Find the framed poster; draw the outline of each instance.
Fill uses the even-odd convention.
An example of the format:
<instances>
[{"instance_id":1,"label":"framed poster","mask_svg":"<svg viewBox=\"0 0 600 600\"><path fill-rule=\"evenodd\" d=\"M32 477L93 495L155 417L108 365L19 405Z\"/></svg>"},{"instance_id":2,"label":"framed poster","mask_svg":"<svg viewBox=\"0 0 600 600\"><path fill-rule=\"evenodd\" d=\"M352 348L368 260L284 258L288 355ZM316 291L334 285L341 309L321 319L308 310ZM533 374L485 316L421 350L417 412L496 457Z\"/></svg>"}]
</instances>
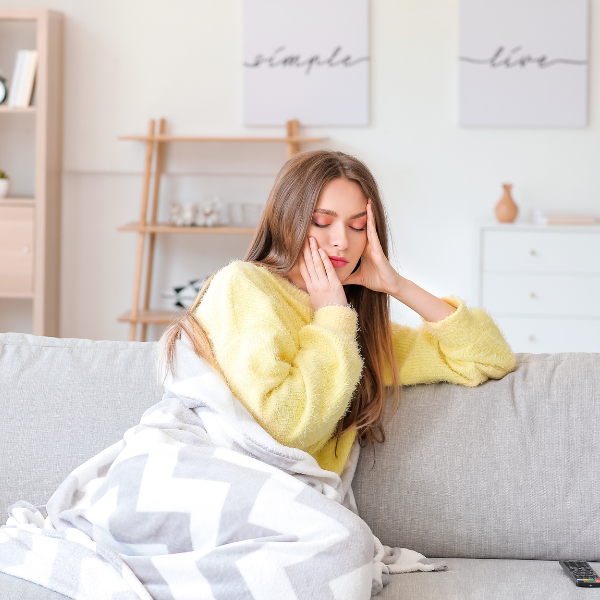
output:
<instances>
[{"instance_id":1,"label":"framed poster","mask_svg":"<svg viewBox=\"0 0 600 600\"><path fill-rule=\"evenodd\" d=\"M244 0L243 9L244 32L243 51L243 111L244 125L259 126L284 125L288 120L298 119L302 125L369 125L369 0Z\"/></svg>"},{"instance_id":2,"label":"framed poster","mask_svg":"<svg viewBox=\"0 0 600 600\"><path fill-rule=\"evenodd\" d=\"M588 0L460 0L459 105L459 123L464 126L517 126L584 127L587 123L588 29Z\"/></svg>"}]
</instances>

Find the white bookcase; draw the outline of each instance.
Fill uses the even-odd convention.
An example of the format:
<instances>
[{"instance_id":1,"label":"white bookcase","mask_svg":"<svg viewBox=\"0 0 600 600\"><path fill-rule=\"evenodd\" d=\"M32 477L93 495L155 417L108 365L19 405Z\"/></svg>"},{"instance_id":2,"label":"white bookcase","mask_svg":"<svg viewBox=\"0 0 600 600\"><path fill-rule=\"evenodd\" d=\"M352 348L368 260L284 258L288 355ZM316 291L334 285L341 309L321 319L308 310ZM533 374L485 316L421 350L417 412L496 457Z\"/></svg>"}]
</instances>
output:
<instances>
[{"instance_id":1,"label":"white bookcase","mask_svg":"<svg viewBox=\"0 0 600 600\"><path fill-rule=\"evenodd\" d=\"M497 323L515 352L547 353L566 352L600 352L600 226L558 226L496 224L479 226L479 306L484 307Z\"/></svg>"},{"instance_id":2,"label":"white bookcase","mask_svg":"<svg viewBox=\"0 0 600 600\"><path fill-rule=\"evenodd\" d=\"M0 105L0 169L6 172L11 180L11 190L8 197L0 198L0 318L2 331L18 331L20 327L10 314L16 305L26 304L31 315L29 334L59 336L60 210L62 166L63 30L63 14L43 9L14 9L0 8L0 67L10 88L17 49L38 50L38 60L33 107L9 108L6 101Z\"/></svg>"}]
</instances>

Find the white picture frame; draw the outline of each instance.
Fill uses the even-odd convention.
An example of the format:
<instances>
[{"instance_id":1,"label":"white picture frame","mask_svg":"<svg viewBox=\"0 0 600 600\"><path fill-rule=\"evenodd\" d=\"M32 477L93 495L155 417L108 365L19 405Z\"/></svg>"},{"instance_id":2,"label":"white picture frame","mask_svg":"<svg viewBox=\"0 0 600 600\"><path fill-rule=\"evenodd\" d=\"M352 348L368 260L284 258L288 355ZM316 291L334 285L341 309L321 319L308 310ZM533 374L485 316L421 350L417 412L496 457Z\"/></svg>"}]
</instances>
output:
<instances>
[{"instance_id":1,"label":"white picture frame","mask_svg":"<svg viewBox=\"0 0 600 600\"><path fill-rule=\"evenodd\" d=\"M585 127L587 123L588 37L588 0L460 0L459 101L459 122L461 126L548 127Z\"/></svg>"},{"instance_id":2,"label":"white picture frame","mask_svg":"<svg viewBox=\"0 0 600 600\"><path fill-rule=\"evenodd\" d=\"M243 123L249 126L279 126L297 118L302 125L317 126L369 125L369 0L244 0L243 9Z\"/></svg>"}]
</instances>

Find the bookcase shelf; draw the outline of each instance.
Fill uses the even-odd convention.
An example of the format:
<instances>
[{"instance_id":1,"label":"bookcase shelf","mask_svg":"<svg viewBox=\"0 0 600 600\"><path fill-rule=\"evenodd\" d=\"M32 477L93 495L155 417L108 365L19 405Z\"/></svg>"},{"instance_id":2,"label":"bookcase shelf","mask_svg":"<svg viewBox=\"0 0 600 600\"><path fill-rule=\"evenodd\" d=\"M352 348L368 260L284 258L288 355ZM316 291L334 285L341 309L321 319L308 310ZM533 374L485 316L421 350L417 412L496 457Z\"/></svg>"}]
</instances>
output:
<instances>
[{"instance_id":1,"label":"bookcase shelf","mask_svg":"<svg viewBox=\"0 0 600 600\"><path fill-rule=\"evenodd\" d=\"M35 206L36 201L35 198L29 197L4 197L0 199L0 205L6 206L10 205L17 206Z\"/></svg>"},{"instance_id":2,"label":"bookcase shelf","mask_svg":"<svg viewBox=\"0 0 600 600\"><path fill-rule=\"evenodd\" d=\"M148 324L169 324L183 312L177 310L167 311L150 309L150 294L153 270L156 235L164 233L173 234L226 234L251 235L255 233L254 228L215 227L180 227L157 222L159 190L163 166L163 158L164 144L170 142L229 142L282 143L287 145L287 158L300 151L300 144L306 142L322 142L327 138L305 137L299 136L299 124L297 120L287 121L287 137L245 137L177 136L165 134L166 120L161 118L157 132L155 120L150 121L147 135L131 135L121 136L117 139L146 142L146 156L140 217L139 222L129 223L119 227L119 231L137 232L138 240L133 288L132 309L118 317L118 321L130 323L130 340L134 342L137 338L138 325L141 325L141 341L146 341ZM155 159L152 201L149 201L152 172L152 166ZM140 296L143 272L145 271L144 296L140 306ZM145 252L146 238L148 238L148 253Z\"/></svg>"},{"instance_id":3,"label":"bookcase shelf","mask_svg":"<svg viewBox=\"0 0 600 600\"><path fill-rule=\"evenodd\" d=\"M13 113L35 113L37 106L17 107L9 107L4 105L0 105L0 112Z\"/></svg>"},{"instance_id":4,"label":"bookcase shelf","mask_svg":"<svg viewBox=\"0 0 600 600\"><path fill-rule=\"evenodd\" d=\"M137 317L133 316L132 311L128 311L120 316L118 319L119 322L128 322L132 324L142 323L143 324L169 324L185 311L179 310L170 311L166 310L148 310L139 310Z\"/></svg>"},{"instance_id":5,"label":"bookcase shelf","mask_svg":"<svg viewBox=\"0 0 600 600\"><path fill-rule=\"evenodd\" d=\"M0 168L10 175L23 160L31 161L33 194L0 198L0 298L27 299L32 307L32 333L36 335L59 336L60 213L61 209L62 151L63 40L64 28L64 14L52 10L0 8L0 23L3 33L10 32L11 44L3 43L0 54L0 69L11 78L17 49L37 49L37 68L35 80L35 105L19 107L0 106ZM34 119L9 117L7 113L36 115ZM27 186L27 182L14 180L15 191ZM17 133L8 137L4 134L6 128ZM9 77L8 87L13 83Z\"/></svg>"}]
</instances>

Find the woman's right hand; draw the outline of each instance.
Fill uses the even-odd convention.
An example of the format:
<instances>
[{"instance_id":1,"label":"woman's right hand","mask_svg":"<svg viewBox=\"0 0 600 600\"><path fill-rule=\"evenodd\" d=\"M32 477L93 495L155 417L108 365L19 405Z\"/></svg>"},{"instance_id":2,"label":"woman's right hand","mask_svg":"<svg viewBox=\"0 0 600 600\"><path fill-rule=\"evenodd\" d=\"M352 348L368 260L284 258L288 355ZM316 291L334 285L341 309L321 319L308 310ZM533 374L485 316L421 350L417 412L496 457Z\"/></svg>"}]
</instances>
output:
<instances>
[{"instance_id":1,"label":"woman's right hand","mask_svg":"<svg viewBox=\"0 0 600 600\"><path fill-rule=\"evenodd\" d=\"M318 245L314 238L310 237L305 244L303 254L299 262L300 271L305 283L315 311L325 306L334 305L348 306L344 289L328 256Z\"/></svg>"}]
</instances>

